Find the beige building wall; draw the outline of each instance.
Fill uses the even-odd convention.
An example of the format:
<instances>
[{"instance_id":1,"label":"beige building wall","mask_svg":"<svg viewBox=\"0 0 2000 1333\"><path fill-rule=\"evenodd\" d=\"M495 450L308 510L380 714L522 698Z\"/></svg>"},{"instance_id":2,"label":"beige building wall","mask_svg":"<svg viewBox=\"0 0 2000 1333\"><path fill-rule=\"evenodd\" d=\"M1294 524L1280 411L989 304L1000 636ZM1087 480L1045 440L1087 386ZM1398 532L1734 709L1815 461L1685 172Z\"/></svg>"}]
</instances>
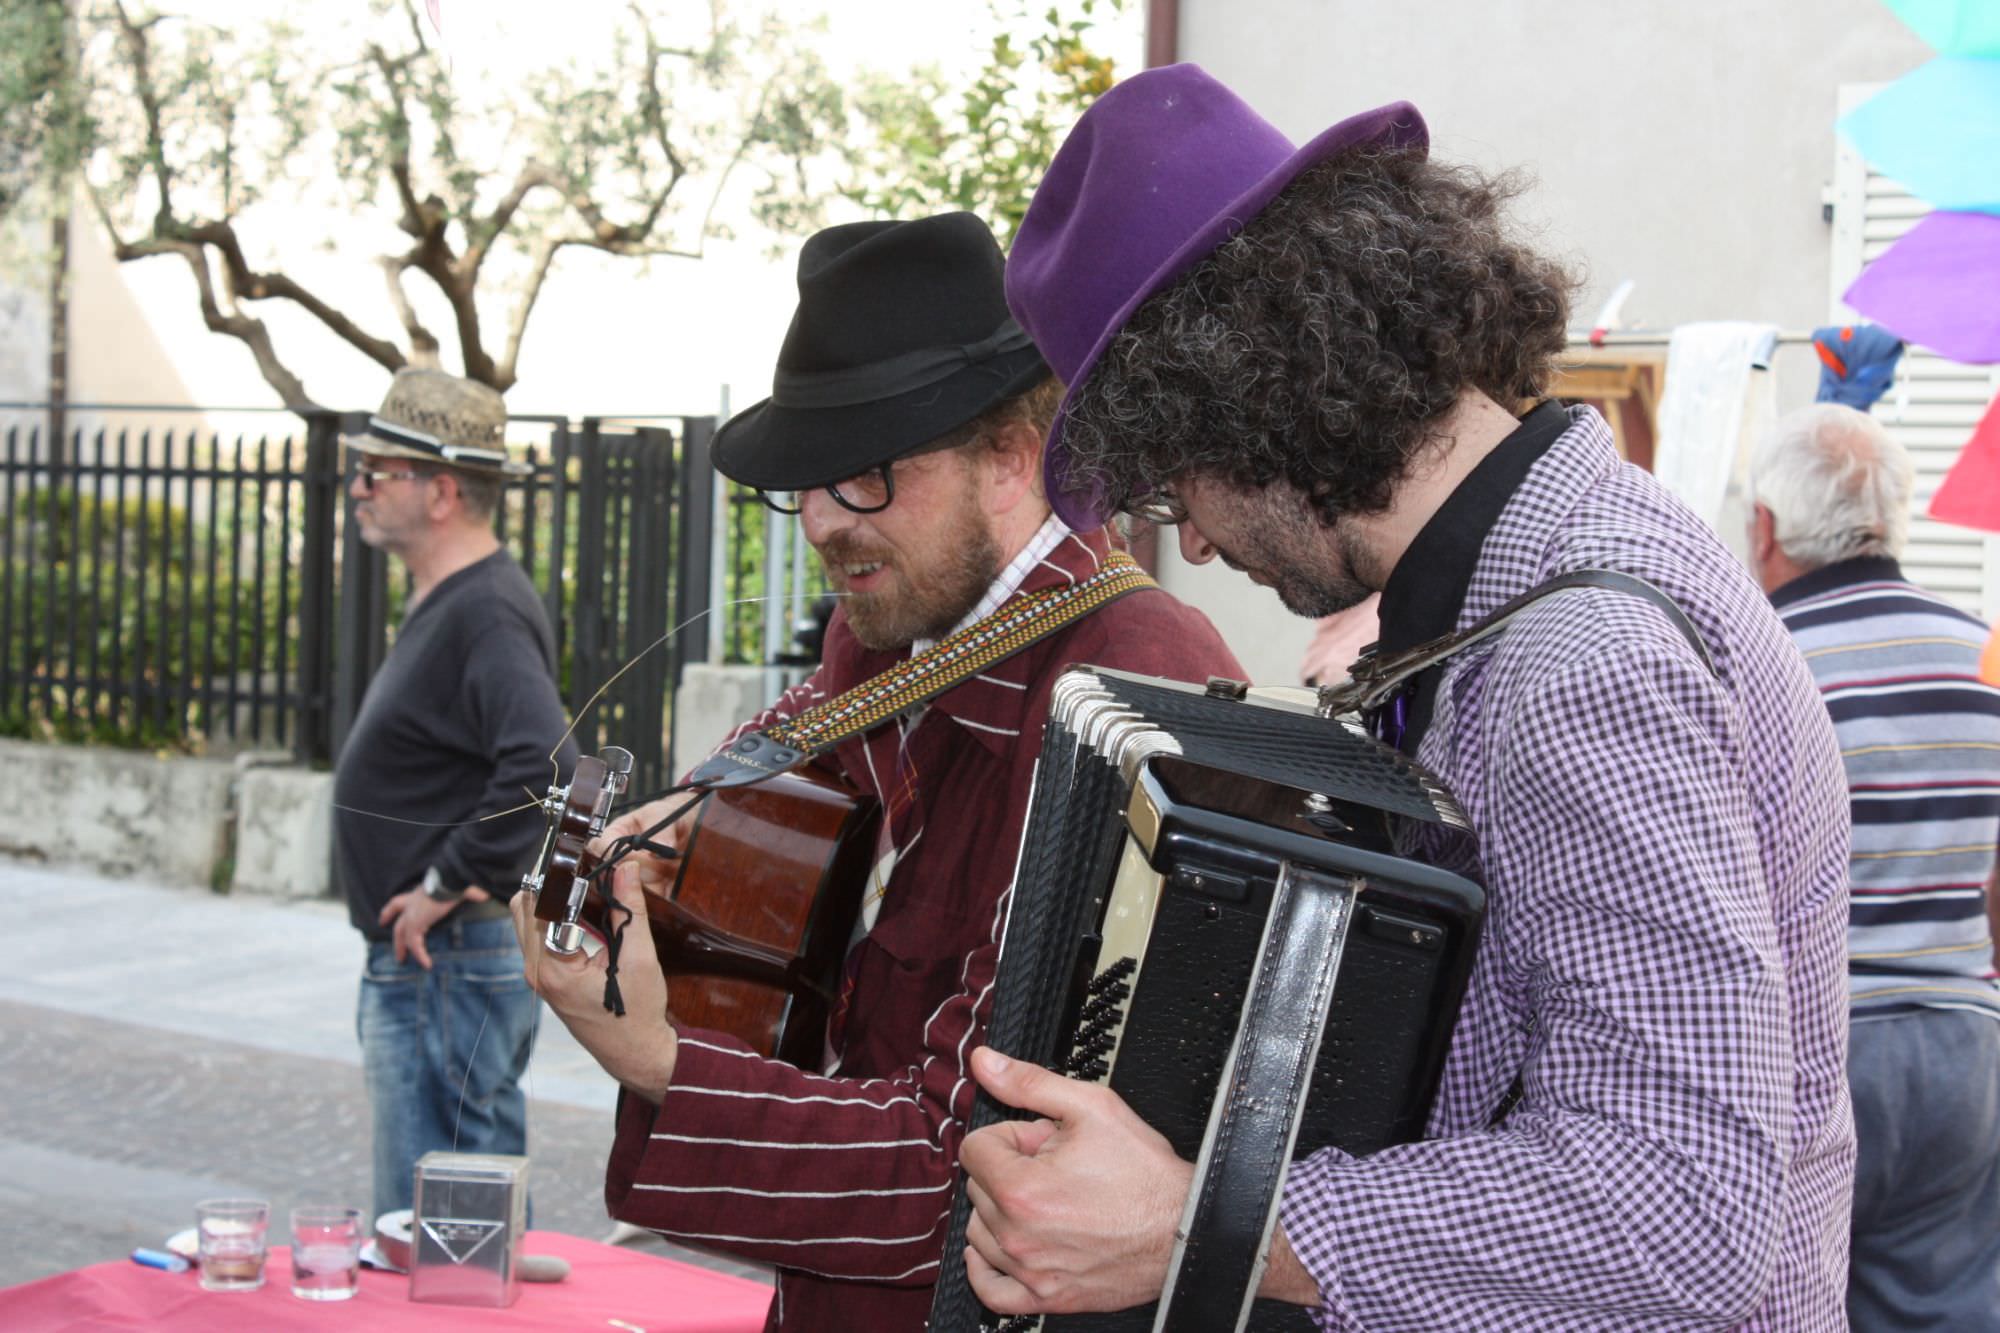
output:
<instances>
[{"instance_id":1,"label":"beige building wall","mask_svg":"<svg viewBox=\"0 0 2000 1333\"><path fill-rule=\"evenodd\" d=\"M1711 0L1405 0L1180 0L1179 57L1205 66L1297 141L1349 114L1399 98L1415 102L1431 126L1434 153L1488 168L1525 167L1538 181L1520 207L1546 249L1571 260L1587 279L1574 323L1586 325L1607 293L1623 278L1637 285L1623 312L1627 323L1661 330L1695 319L1749 319L1805 330L1830 313L1830 227L1821 212L1834 167L1836 100L1840 84L1889 81L1921 64L1932 53L1877 0L1730 4ZM1255 676L1289 681L1309 629L1227 570L1190 569L1168 555L1163 581L1208 612ZM1810 399L1817 368L1808 349L1783 351L1775 368L1780 407Z\"/></svg>"}]
</instances>

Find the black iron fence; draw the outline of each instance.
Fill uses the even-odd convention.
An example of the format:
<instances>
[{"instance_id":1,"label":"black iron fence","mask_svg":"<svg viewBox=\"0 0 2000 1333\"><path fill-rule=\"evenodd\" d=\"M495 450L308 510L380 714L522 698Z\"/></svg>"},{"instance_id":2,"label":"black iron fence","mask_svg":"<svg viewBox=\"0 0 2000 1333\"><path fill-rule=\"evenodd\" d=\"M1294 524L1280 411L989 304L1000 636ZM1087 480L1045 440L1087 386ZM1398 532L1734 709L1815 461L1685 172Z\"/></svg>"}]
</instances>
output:
<instances>
[{"instance_id":1,"label":"black iron fence","mask_svg":"<svg viewBox=\"0 0 2000 1333\"><path fill-rule=\"evenodd\" d=\"M64 445L52 461L38 404L0 404L0 733L184 748L284 747L312 763L330 760L384 651L406 588L381 554L362 544L347 517L338 416L72 405ZM672 724L668 699L685 663L706 657L715 501L708 452L712 418L626 419L521 417L509 425L534 470L509 488L495 528L542 591L558 641L561 684L586 749L611 741L635 750L641 788L663 785ZM223 417L247 429L218 429Z\"/></svg>"}]
</instances>

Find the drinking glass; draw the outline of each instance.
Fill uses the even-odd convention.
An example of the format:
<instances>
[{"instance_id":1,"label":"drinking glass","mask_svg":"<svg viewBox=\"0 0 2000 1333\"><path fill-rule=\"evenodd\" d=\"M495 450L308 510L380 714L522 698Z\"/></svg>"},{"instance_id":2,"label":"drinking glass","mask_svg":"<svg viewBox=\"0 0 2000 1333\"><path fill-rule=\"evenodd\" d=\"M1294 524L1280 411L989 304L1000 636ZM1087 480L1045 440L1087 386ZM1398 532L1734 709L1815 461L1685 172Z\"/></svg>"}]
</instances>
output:
<instances>
[{"instance_id":1,"label":"drinking glass","mask_svg":"<svg viewBox=\"0 0 2000 1333\"><path fill-rule=\"evenodd\" d=\"M197 1203L196 1212L201 1287L213 1291L252 1291L263 1286L269 1206L267 1201L246 1199L213 1199Z\"/></svg>"},{"instance_id":2,"label":"drinking glass","mask_svg":"<svg viewBox=\"0 0 2000 1333\"><path fill-rule=\"evenodd\" d=\"M359 1255L363 1240L360 1210L340 1206L308 1205L295 1208L291 1211L292 1247L292 1293L299 1298L317 1301L338 1301L354 1296L358 1288Z\"/></svg>"}]
</instances>

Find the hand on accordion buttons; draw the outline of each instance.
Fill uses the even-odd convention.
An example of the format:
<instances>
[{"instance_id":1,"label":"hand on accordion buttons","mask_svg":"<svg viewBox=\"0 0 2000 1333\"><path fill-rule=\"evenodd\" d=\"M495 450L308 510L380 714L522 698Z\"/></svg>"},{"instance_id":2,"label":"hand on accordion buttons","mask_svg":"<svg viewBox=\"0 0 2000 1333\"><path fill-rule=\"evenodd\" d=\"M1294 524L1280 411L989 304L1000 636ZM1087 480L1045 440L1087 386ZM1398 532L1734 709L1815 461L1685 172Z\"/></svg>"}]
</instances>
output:
<instances>
[{"instance_id":1,"label":"hand on accordion buttons","mask_svg":"<svg viewBox=\"0 0 2000 1333\"><path fill-rule=\"evenodd\" d=\"M1068 1079L1043 1068L981 1047L972 1056L972 1070L982 1087L1001 1102L1045 1116L1042 1120L1001 1122L968 1135L960 1152L975 1213L968 1226L967 1274L975 1293L995 1313L1107 1311L1127 1308L1158 1298L1165 1280L1176 1230L1194 1169L1107 1088Z\"/></svg>"},{"instance_id":2,"label":"hand on accordion buttons","mask_svg":"<svg viewBox=\"0 0 2000 1333\"><path fill-rule=\"evenodd\" d=\"M613 872L613 896L633 913L622 935L616 976L626 1012L621 1018L605 1006L609 950L599 949L566 957L551 952L542 945L544 923L534 916L529 894L516 894L511 903L516 936L523 953L525 978L596 1061L624 1087L658 1105L670 1083L677 1052L677 1036L667 1017L668 987L650 931L637 869L628 863Z\"/></svg>"}]
</instances>

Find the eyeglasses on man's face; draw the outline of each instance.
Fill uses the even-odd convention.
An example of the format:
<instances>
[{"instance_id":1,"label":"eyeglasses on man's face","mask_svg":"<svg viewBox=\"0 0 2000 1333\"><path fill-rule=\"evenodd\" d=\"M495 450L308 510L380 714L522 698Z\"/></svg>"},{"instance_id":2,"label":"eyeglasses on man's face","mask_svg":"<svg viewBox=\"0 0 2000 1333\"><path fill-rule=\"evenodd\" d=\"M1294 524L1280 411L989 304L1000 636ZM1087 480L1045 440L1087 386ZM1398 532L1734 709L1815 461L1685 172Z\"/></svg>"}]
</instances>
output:
<instances>
[{"instance_id":1,"label":"eyeglasses on man's face","mask_svg":"<svg viewBox=\"0 0 2000 1333\"><path fill-rule=\"evenodd\" d=\"M894 499L893 469L896 462L890 462L822 488L839 504L854 513L867 514L879 512L887 508ZM801 511L806 490L781 490L759 489L759 496L767 506L780 513L794 516Z\"/></svg>"},{"instance_id":2,"label":"eyeglasses on man's face","mask_svg":"<svg viewBox=\"0 0 2000 1333\"><path fill-rule=\"evenodd\" d=\"M1174 526L1186 521L1189 516L1184 503L1170 488L1164 486L1141 495L1130 497L1120 506L1120 512L1160 526Z\"/></svg>"},{"instance_id":3,"label":"eyeglasses on man's face","mask_svg":"<svg viewBox=\"0 0 2000 1333\"><path fill-rule=\"evenodd\" d=\"M379 483L387 481L418 479L428 475L412 469L387 469L356 466L348 474L349 485L358 485L360 494L373 495Z\"/></svg>"}]
</instances>

